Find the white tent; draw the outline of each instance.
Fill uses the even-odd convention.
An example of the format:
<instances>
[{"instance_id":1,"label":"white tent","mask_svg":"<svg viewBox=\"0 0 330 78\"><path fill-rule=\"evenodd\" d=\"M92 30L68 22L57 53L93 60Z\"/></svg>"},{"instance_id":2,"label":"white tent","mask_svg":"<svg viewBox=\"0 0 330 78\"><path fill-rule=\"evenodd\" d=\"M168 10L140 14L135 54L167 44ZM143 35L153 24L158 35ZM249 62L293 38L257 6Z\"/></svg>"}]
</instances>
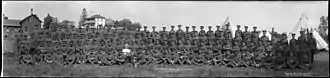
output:
<instances>
[{"instance_id":1,"label":"white tent","mask_svg":"<svg viewBox=\"0 0 330 78\"><path fill-rule=\"evenodd\" d=\"M235 37L235 31L231 25L229 21L229 17L227 15L227 17L223 23L222 26L222 30L225 30L226 29L226 25L229 25L229 29L230 29L232 33L232 37Z\"/></svg>"},{"instance_id":2,"label":"white tent","mask_svg":"<svg viewBox=\"0 0 330 78\"><path fill-rule=\"evenodd\" d=\"M301 28L302 29L313 29L312 34L313 32L313 38L316 40L317 44L317 48L320 49L324 49L328 50L328 45L324 40L319 34L320 33L316 32L315 27L314 28L311 24L311 21L305 16L307 15L302 14L301 17L296 25L292 30L290 33L290 35L288 37L289 40L293 38L292 37L291 34L294 33L297 35L295 37L297 40L300 35Z\"/></svg>"}]
</instances>

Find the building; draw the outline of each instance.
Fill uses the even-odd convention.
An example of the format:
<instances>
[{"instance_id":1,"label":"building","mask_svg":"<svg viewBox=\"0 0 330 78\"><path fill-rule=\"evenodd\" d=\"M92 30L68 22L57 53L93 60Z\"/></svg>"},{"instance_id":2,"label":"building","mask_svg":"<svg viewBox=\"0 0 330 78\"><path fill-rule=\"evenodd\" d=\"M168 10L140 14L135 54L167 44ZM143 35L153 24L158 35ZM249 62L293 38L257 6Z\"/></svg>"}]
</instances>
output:
<instances>
[{"instance_id":1,"label":"building","mask_svg":"<svg viewBox=\"0 0 330 78\"><path fill-rule=\"evenodd\" d=\"M18 33L18 31L21 27L22 26L18 23L22 20L12 19L8 19L8 16L7 18L4 14L3 17L3 36L4 40L10 39L14 39L16 37L14 36L17 31Z\"/></svg>"},{"instance_id":2,"label":"building","mask_svg":"<svg viewBox=\"0 0 330 78\"><path fill-rule=\"evenodd\" d=\"M3 46L5 52L15 52L16 48L17 37L16 37L19 32L17 31L22 30L23 30L23 33L27 33L28 34L32 32L37 29L41 29L41 25L42 21L36 16L38 15L33 14L33 9L31 9L31 14L22 20L7 19L9 18L5 16L3 16Z\"/></svg>"},{"instance_id":3,"label":"building","mask_svg":"<svg viewBox=\"0 0 330 78\"><path fill-rule=\"evenodd\" d=\"M96 14L88 18L86 18L84 23L83 24L82 28L87 28L85 27L94 28L101 28L105 27L105 20L107 19L99 14Z\"/></svg>"},{"instance_id":4,"label":"building","mask_svg":"<svg viewBox=\"0 0 330 78\"><path fill-rule=\"evenodd\" d=\"M42 22L36 14L33 14L33 9L31 9L31 14L19 22L19 23L21 26L23 31L26 32L30 33L34 31L35 30L37 30L42 29L41 24Z\"/></svg>"}]
</instances>

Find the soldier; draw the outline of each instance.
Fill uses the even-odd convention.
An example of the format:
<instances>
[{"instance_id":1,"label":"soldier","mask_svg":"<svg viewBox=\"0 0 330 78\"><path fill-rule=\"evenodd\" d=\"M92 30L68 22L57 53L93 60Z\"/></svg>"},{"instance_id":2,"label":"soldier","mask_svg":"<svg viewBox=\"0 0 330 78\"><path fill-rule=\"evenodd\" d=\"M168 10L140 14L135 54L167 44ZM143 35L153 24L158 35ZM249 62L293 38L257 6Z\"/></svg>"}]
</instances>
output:
<instances>
[{"instance_id":1,"label":"soldier","mask_svg":"<svg viewBox=\"0 0 330 78\"><path fill-rule=\"evenodd\" d=\"M182 25L178 25L178 29L176 33L177 37L177 40L182 40L184 37L184 33L182 29L181 30Z\"/></svg>"},{"instance_id":2,"label":"soldier","mask_svg":"<svg viewBox=\"0 0 330 78\"><path fill-rule=\"evenodd\" d=\"M259 38L259 34L257 30L257 27L253 27L252 36L251 37L252 41L256 44L258 44L259 39L257 38Z\"/></svg>"},{"instance_id":3,"label":"soldier","mask_svg":"<svg viewBox=\"0 0 330 78\"><path fill-rule=\"evenodd\" d=\"M186 26L186 31L183 33L185 33L184 36L185 39L190 39L191 33L189 32L189 28L190 27Z\"/></svg>"},{"instance_id":4,"label":"soldier","mask_svg":"<svg viewBox=\"0 0 330 78\"><path fill-rule=\"evenodd\" d=\"M308 44L309 49L310 47L311 53L311 61L313 64L314 58L314 54L316 53L317 49L317 47L316 49L317 45L316 41L313 37L313 31L311 31L307 37L308 42L307 40Z\"/></svg>"},{"instance_id":5,"label":"soldier","mask_svg":"<svg viewBox=\"0 0 330 78\"><path fill-rule=\"evenodd\" d=\"M240 46L238 43L239 42L234 42L233 49L232 47L232 52L233 56L232 61L235 67L236 66L242 66L242 61L241 57L242 59L242 54Z\"/></svg>"},{"instance_id":6,"label":"soldier","mask_svg":"<svg viewBox=\"0 0 330 78\"><path fill-rule=\"evenodd\" d=\"M255 57L254 56L255 60L254 58L254 64L256 67L260 67L264 66L264 59L266 56L265 47L266 46L262 45L262 41L257 42L260 44L256 46L259 46L257 47L256 48L256 52L254 53Z\"/></svg>"},{"instance_id":7,"label":"soldier","mask_svg":"<svg viewBox=\"0 0 330 78\"><path fill-rule=\"evenodd\" d=\"M199 38L198 37L198 31L194 30L196 29L196 26L192 26L192 28L193 28L191 37L195 39Z\"/></svg>"},{"instance_id":8,"label":"soldier","mask_svg":"<svg viewBox=\"0 0 330 78\"><path fill-rule=\"evenodd\" d=\"M171 31L169 33L169 39L175 39L176 37L175 33L176 33L174 29L174 26L171 26Z\"/></svg>"},{"instance_id":9,"label":"soldier","mask_svg":"<svg viewBox=\"0 0 330 78\"><path fill-rule=\"evenodd\" d=\"M176 33L174 29L174 26L171 26L171 31L169 33L169 38L170 36L169 40L169 44L170 48L174 48L175 46L176 41L176 37L175 33Z\"/></svg>"},{"instance_id":10,"label":"soldier","mask_svg":"<svg viewBox=\"0 0 330 78\"><path fill-rule=\"evenodd\" d=\"M242 36L243 33L242 32L240 29L241 26L239 25L237 25L237 31L236 29L235 34L238 34L238 36Z\"/></svg>"},{"instance_id":11,"label":"soldier","mask_svg":"<svg viewBox=\"0 0 330 78\"><path fill-rule=\"evenodd\" d=\"M160 42L163 47L163 48L167 47L168 43L167 45L168 41L167 43L168 33L166 30L166 27L163 27L163 31L159 32L161 33L161 42Z\"/></svg>"},{"instance_id":12,"label":"soldier","mask_svg":"<svg viewBox=\"0 0 330 78\"><path fill-rule=\"evenodd\" d=\"M160 31L161 37L162 39L166 39L168 36L168 32L166 30L166 26L165 28L164 26L162 31Z\"/></svg>"},{"instance_id":13,"label":"soldier","mask_svg":"<svg viewBox=\"0 0 330 78\"><path fill-rule=\"evenodd\" d=\"M158 37L159 33L154 29L157 27L153 26L152 29L153 27L152 38L152 43L156 43L157 40L158 42L159 36Z\"/></svg>"},{"instance_id":14,"label":"soldier","mask_svg":"<svg viewBox=\"0 0 330 78\"><path fill-rule=\"evenodd\" d=\"M238 28L240 28L240 25L237 25L237 30L235 32L235 38L234 36L235 43L236 41L238 45L241 46L243 40L241 34L242 36L242 31Z\"/></svg>"},{"instance_id":15,"label":"soldier","mask_svg":"<svg viewBox=\"0 0 330 78\"><path fill-rule=\"evenodd\" d=\"M207 35L208 41L207 39L208 43L207 45L211 46L210 47L214 45L214 32L212 30L212 26L207 27L209 28L209 32L208 30Z\"/></svg>"},{"instance_id":16,"label":"soldier","mask_svg":"<svg viewBox=\"0 0 330 78\"><path fill-rule=\"evenodd\" d=\"M311 65L311 59L310 59L312 55L311 56L311 52L308 46L307 45L306 36L304 31L300 31L301 36L299 37L298 38L298 47L299 49L297 53L300 65L299 63L299 67L307 70L310 69Z\"/></svg>"},{"instance_id":17,"label":"soldier","mask_svg":"<svg viewBox=\"0 0 330 78\"><path fill-rule=\"evenodd\" d=\"M226 66L233 66L232 59L232 55L233 55L231 51L232 49L232 43L228 40L227 40L223 47L223 53L222 54L224 55L222 63Z\"/></svg>"},{"instance_id":18,"label":"soldier","mask_svg":"<svg viewBox=\"0 0 330 78\"><path fill-rule=\"evenodd\" d=\"M199 33L199 35L200 47L204 46L206 43L205 31L203 30L204 28L204 26L201 26L200 29L201 29Z\"/></svg>"},{"instance_id":19,"label":"soldier","mask_svg":"<svg viewBox=\"0 0 330 78\"><path fill-rule=\"evenodd\" d=\"M263 37L262 35L261 39L263 42L265 46L266 41L269 40L269 37L266 36L266 32L268 31L264 30L262 31L263 33Z\"/></svg>"},{"instance_id":20,"label":"soldier","mask_svg":"<svg viewBox=\"0 0 330 78\"><path fill-rule=\"evenodd\" d=\"M297 34L293 33L292 35L292 39L290 41L290 48L295 51L296 50L298 49L298 43L296 39L295 40L295 35Z\"/></svg>"},{"instance_id":21,"label":"soldier","mask_svg":"<svg viewBox=\"0 0 330 78\"><path fill-rule=\"evenodd\" d=\"M229 34L225 34L226 37L224 38L228 39L233 38L232 35L232 33L230 29L228 28L231 26L227 25L226 24L226 29L223 31L226 33L231 33Z\"/></svg>"}]
</instances>

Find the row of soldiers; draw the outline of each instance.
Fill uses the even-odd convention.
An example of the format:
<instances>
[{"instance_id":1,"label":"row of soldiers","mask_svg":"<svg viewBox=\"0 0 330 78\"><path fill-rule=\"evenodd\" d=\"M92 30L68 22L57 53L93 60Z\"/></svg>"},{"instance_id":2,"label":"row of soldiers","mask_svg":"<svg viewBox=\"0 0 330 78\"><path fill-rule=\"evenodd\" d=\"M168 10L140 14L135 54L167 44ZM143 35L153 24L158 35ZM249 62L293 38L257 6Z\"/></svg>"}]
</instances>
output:
<instances>
[{"instance_id":1,"label":"row of soldiers","mask_svg":"<svg viewBox=\"0 0 330 78\"><path fill-rule=\"evenodd\" d=\"M196 26L192 26L193 30L190 32L188 27L186 27L186 31L181 30L181 25L178 25L178 30L174 32L174 26L171 26L171 31L167 31L165 26L162 31L157 32L153 26L153 32L147 31L146 25L143 32L139 27L137 31L117 30L115 26L115 31L109 30L101 30L93 29L89 32L88 28L84 31L80 29L74 33L62 32L61 37L57 34L66 30L56 31L53 30L53 34L36 35L38 40L34 41L38 48L45 49L44 47L51 47L45 52L49 52L55 55L64 55L68 56L65 62L71 63L83 60L88 60L92 63L99 63L101 62L96 62L95 55L109 55L107 56L99 56L98 58L104 58L105 62L103 63L109 63L109 61L114 61L110 58L117 59L115 63L119 64L124 63L129 63L140 64L147 63L147 59L153 59L154 63L156 58L164 63L174 64L180 61L180 59L189 63L196 62L193 64L208 64L212 63L217 64L222 64L226 66L240 66L257 67L264 66L269 68L274 67L282 68L284 67L295 68L297 67L306 68L302 62L307 60L303 60L300 58L309 58L309 61L314 60L307 57L300 57L309 53L307 51L312 53L315 52L315 48L311 48L312 50L305 50L310 48L304 45L311 44L312 40L308 34L308 39L303 35L297 39L291 39L289 45L286 39L286 34L280 35L272 32L272 41L265 35L268 31L263 30L263 37L259 38L260 31L256 31L257 27L253 27L253 31L248 31L248 27L245 25L245 32L241 31L239 24L233 39L232 37L232 33L228 25L225 30L220 30L220 26L217 26L217 30L213 32L210 26L209 31L205 31L203 25L199 32L195 30ZM119 51L123 49L124 44L128 44L128 48L132 50L132 53L128 55L122 55ZM30 51L24 49L21 51ZM186 59L182 59L181 57L186 57ZM306 56L312 56L311 54ZM147 58L144 56L150 56ZM47 33L51 32L43 32ZM121 60L117 60L121 58Z\"/></svg>"}]
</instances>

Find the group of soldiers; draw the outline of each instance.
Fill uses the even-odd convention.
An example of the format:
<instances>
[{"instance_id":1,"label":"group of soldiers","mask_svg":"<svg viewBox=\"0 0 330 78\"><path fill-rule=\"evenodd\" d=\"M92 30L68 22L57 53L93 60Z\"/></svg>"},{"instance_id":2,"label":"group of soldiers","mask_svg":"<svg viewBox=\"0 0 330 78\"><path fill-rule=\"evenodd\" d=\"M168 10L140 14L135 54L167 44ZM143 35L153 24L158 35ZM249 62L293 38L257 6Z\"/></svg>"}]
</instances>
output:
<instances>
[{"instance_id":1,"label":"group of soldiers","mask_svg":"<svg viewBox=\"0 0 330 78\"><path fill-rule=\"evenodd\" d=\"M19 63L26 64L55 63L66 64L83 64L87 63L91 64L108 65L156 65L211 65L233 67L251 67L258 68L281 69L295 69L299 68L306 69L310 69L313 61L313 54L316 50L316 42L313 43L312 32L305 36L305 31L301 31L301 35L298 40L293 37L288 43L286 34L279 34L273 31L271 32L272 36L271 38L266 36L267 30L262 31L263 36L259 38L260 31L257 31L257 27L253 27L253 31L248 31L248 26L245 26L245 31L240 30L241 25L238 25L233 38L232 34L233 32L229 29L229 25L227 25L225 30L220 29L220 26L216 26L216 31L212 31L212 26L208 27L208 31L204 31L204 26L200 26L201 31L196 31L196 26L192 26L192 31L189 31L189 27L186 27L186 31L181 29L182 25L178 25L178 30L174 30L175 26L171 26L171 30L166 32L166 26L160 31L156 31L154 26L152 27L153 31L148 31L145 25L141 31L141 27L133 31L116 29L117 27L101 29L88 28L66 29L51 29L35 30L34 32L26 34L23 30L20 32L18 40L19 45L18 50L22 55ZM133 51L125 55L121 50L127 48Z\"/></svg>"}]
</instances>

